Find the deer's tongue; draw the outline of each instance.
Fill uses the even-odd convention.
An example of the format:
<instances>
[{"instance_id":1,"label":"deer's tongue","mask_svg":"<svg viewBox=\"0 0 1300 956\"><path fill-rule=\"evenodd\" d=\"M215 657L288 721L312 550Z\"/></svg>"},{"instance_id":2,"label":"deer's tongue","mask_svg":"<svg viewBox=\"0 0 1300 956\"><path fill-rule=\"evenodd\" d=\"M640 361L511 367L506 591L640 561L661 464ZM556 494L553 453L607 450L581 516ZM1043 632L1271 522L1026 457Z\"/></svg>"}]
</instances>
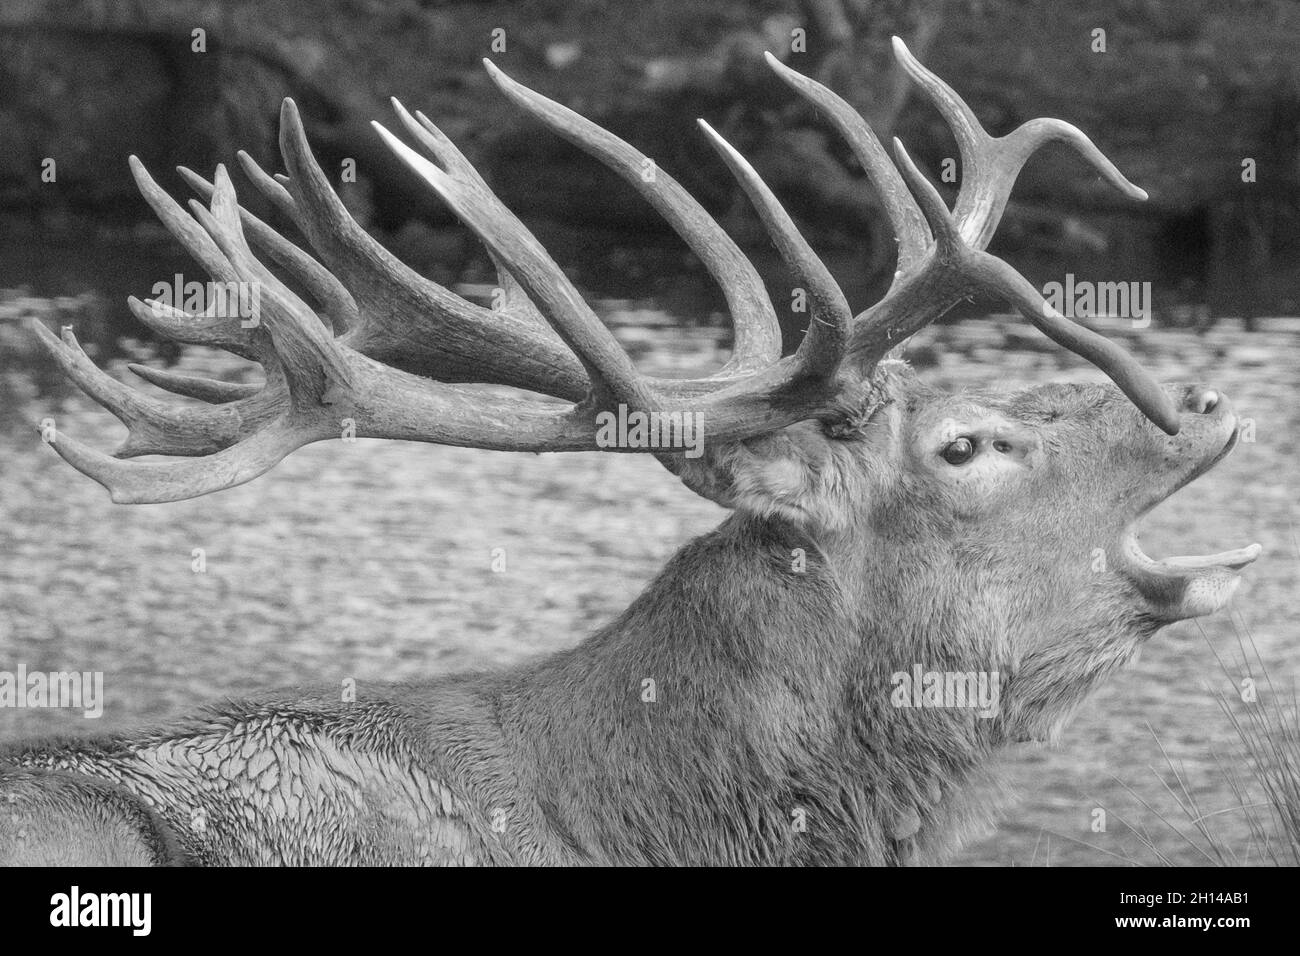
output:
<instances>
[{"instance_id":1,"label":"deer's tongue","mask_svg":"<svg viewBox=\"0 0 1300 956\"><path fill-rule=\"evenodd\" d=\"M1224 568L1238 570L1251 563L1260 555L1262 548L1258 543L1245 547L1222 552L1212 555L1190 555L1169 557L1154 563L1183 569Z\"/></svg>"},{"instance_id":2,"label":"deer's tongue","mask_svg":"<svg viewBox=\"0 0 1300 956\"><path fill-rule=\"evenodd\" d=\"M1210 555L1186 555L1157 560L1147 555L1138 544L1136 532L1131 529L1122 542L1127 574L1164 616L1178 620L1215 613L1226 604L1241 580L1234 572L1255 561L1263 549L1258 544Z\"/></svg>"}]
</instances>

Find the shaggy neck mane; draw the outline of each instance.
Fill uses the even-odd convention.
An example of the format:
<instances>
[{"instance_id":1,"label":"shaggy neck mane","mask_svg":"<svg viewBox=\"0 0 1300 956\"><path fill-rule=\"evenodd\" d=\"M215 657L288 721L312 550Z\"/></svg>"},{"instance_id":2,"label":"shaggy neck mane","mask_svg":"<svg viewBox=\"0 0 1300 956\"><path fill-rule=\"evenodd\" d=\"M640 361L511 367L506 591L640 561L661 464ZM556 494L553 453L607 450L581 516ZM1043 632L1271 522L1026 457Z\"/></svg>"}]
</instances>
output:
<instances>
[{"instance_id":1,"label":"shaggy neck mane","mask_svg":"<svg viewBox=\"0 0 1300 956\"><path fill-rule=\"evenodd\" d=\"M860 569L826 553L786 521L734 515L716 530L686 545L622 616L579 646L516 675L501 701L502 724L535 786L541 810L572 845L613 862L661 864L706 863L919 863L942 857L987 820L990 785L981 768L989 754L991 730L969 710L896 708L890 701L891 674L920 659L873 603ZM802 572L793 569L801 552L807 564Z\"/></svg>"}]
</instances>

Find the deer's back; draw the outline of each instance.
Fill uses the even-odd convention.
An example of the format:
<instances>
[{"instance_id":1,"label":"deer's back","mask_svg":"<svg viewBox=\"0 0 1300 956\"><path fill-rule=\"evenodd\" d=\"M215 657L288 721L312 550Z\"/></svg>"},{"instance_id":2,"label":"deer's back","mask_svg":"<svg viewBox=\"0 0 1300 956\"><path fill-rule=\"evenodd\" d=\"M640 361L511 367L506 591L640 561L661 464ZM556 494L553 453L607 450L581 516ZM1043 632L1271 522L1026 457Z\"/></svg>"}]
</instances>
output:
<instances>
[{"instance_id":1,"label":"deer's back","mask_svg":"<svg viewBox=\"0 0 1300 956\"><path fill-rule=\"evenodd\" d=\"M465 865L542 861L549 851L534 838L519 840L521 808L493 715L492 695L474 679L358 690L356 702L340 702L338 690L286 693L255 701L229 702L167 729L96 740L46 742L0 751L0 799L7 803L0 825L0 857L42 863L44 854L74 860L76 847L31 845L57 832L85 832L87 820L100 820L107 829L135 828L140 845L121 856L147 863L151 848L165 841L178 862L223 865ZM151 818L165 835L148 832Z\"/></svg>"}]
</instances>

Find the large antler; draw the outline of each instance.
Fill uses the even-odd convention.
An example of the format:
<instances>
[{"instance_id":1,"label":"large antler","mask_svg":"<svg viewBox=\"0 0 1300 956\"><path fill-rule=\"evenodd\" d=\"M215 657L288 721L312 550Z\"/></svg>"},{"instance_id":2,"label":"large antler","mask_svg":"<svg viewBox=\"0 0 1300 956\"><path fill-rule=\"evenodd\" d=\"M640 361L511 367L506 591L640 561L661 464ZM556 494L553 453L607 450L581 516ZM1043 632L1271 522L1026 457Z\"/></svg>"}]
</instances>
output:
<instances>
[{"instance_id":1,"label":"large antler","mask_svg":"<svg viewBox=\"0 0 1300 956\"><path fill-rule=\"evenodd\" d=\"M810 328L794 354L781 359L778 322L758 274L729 237L679 185L631 146L565 107L518 84L488 62L489 74L506 96L539 121L601 160L635 187L688 243L724 290L736 331L733 358L715 374L692 380L662 380L642 375L534 236L508 211L460 152L425 116L393 106L418 151L375 123L385 141L483 241L497 266L502 305L483 309L410 270L357 226L311 155L296 107L287 99L282 110L280 146L289 175L270 177L242 152L244 171L276 210L299 226L323 264L240 207L223 166L211 183L183 168L180 173L210 205L191 201L189 215L131 158L133 174L153 210L214 280L256 290L257 316L183 312L156 302L129 301L139 320L177 341L218 346L264 366L262 386L233 385L132 365L133 371L159 387L207 404L174 407L133 391L95 367L65 328L61 340L37 321L32 326L66 374L129 427L127 440L112 458L59 434L53 446L72 465L106 486L116 502L159 502L193 497L249 481L306 443L352 434L515 451L597 450L597 414L621 404L634 411L698 414L710 443L757 437L802 420L844 414L836 397L868 375L891 348L976 291L1002 296L1053 339L1102 368L1156 424L1173 434L1178 418L1156 383L1118 346L1052 311L1023 276L982 250L996 227L1017 172L1037 146L1056 139L1075 145L1111 182L1138 199L1146 195L1126 180L1076 128L1057 120L1034 120L1001 139L987 136L963 102L895 40L897 58L951 122L961 148L964 181L952 213L896 140L897 169L866 123L836 94L769 57L770 64L794 90L820 108L846 137L881 197L900 244L896 281L882 300L854 319L839 288L781 205L745 159L701 120L705 133L746 192L810 306ZM316 306L305 303L253 254L252 245L295 280ZM481 385L512 385L539 395L518 398ZM164 463L124 460L149 453L181 457ZM622 451L654 450L673 469L677 459L661 449L616 448Z\"/></svg>"}]
</instances>

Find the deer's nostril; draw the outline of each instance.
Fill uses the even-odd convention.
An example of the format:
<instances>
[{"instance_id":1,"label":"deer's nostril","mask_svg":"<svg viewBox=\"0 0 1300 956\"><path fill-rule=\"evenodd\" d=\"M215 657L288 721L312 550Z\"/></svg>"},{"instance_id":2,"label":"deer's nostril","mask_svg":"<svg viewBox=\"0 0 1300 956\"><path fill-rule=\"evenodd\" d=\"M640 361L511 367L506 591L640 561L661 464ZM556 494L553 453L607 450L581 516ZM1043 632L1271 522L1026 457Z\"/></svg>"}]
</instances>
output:
<instances>
[{"instance_id":1,"label":"deer's nostril","mask_svg":"<svg viewBox=\"0 0 1300 956\"><path fill-rule=\"evenodd\" d=\"M1208 414L1214 411L1220 404L1220 396L1217 391L1207 388L1197 388L1189 390L1186 402L1186 410L1196 414Z\"/></svg>"}]
</instances>

